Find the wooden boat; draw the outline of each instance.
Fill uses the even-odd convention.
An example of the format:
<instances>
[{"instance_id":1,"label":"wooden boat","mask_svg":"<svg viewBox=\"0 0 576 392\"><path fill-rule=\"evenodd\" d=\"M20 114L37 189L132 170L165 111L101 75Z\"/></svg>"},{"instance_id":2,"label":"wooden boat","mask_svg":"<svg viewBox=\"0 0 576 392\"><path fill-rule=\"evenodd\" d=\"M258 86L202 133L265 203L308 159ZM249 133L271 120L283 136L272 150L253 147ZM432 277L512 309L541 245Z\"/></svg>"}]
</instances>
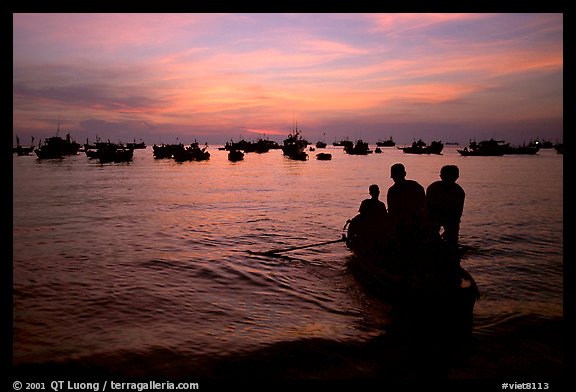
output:
<instances>
[{"instance_id":1,"label":"wooden boat","mask_svg":"<svg viewBox=\"0 0 576 392\"><path fill-rule=\"evenodd\" d=\"M460 258L458 250L450 247L439 238L435 239L414 238L397 243L390 240L389 236L373 236L375 229L360 214L347 222L346 246L353 252L347 263L347 268L367 293L393 306L402 316L402 328L428 329L432 321L442 320L435 325L436 333L444 333L450 336L466 337L471 333L473 324L473 309L476 301L479 297L479 290L472 276L460 266ZM381 234L387 233L385 229Z\"/></svg>"}]
</instances>

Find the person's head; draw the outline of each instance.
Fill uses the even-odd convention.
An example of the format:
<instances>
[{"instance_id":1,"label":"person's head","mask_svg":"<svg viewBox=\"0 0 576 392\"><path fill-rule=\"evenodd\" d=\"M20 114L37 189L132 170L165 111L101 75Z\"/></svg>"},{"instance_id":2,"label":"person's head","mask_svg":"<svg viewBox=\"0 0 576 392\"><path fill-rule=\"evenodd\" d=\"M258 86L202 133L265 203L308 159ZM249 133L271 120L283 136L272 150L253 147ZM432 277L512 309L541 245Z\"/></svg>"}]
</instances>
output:
<instances>
[{"instance_id":1,"label":"person's head","mask_svg":"<svg viewBox=\"0 0 576 392\"><path fill-rule=\"evenodd\" d=\"M459 177L459 168L455 165L446 165L442 167L440 172L440 176L443 181L450 182L455 182Z\"/></svg>"},{"instance_id":2,"label":"person's head","mask_svg":"<svg viewBox=\"0 0 576 392\"><path fill-rule=\"evenodd\" d=\"M373 197L378 198L378 197L380 193L379 187L377 184L373 184L369 186L369 194Z\"/></svg>"},{"instance_id":3,"label":"person's head","mask_svg":"<svg viewBox=\"0 0 576 392\"><path fill-rule=\"evenodd\" d=\"M403 164L399 163L397 163L391 166L391 178L396 182L405 178L406 174L405 168Z\"/></svg>"}]
</instances>

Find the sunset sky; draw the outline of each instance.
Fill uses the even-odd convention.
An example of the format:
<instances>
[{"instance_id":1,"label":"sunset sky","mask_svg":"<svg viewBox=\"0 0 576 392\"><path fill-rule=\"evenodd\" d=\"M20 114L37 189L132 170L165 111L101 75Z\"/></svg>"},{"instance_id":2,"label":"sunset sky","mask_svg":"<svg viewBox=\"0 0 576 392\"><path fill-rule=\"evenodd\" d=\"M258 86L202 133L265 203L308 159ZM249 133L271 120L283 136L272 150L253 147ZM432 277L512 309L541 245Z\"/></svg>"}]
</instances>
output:
<instances>
[{"instance_id":1,"label":"sunset sky","mask_svg":"<svg viewBox=\"0 0 576 392\"><path fill-rule=\"evenodd\" d=\"M309 142L362 139L372 143L392 136L398 143L408 143L415 139L467 142L471 138L499 138L518 144L538 137L561 142L563 133L563 14L359 14L13 14L13 135L27 145L32 135L38 140L55 135L59 120L61 136L68 130L76 141L99 138L125 142L142 139L148 143L197 142L223 143L231 139L255 140L264 136L280 141L287 136L295 120Z\"/></svg>"}]
</instances>

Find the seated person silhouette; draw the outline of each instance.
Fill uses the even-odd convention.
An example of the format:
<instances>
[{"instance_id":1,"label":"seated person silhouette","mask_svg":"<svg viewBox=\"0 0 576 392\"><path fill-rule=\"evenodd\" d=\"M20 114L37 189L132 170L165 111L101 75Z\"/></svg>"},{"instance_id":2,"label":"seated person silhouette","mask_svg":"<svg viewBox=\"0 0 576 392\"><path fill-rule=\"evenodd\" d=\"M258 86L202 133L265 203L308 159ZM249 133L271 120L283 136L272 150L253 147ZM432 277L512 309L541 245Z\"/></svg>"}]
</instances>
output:
<instances>
[{"instance_id":1,"label":"seated person silhouette","mask_svg":"<svg viewBox=\"0 0 576 392\"><path fill-rule=\"evenodd\" d=\"M384 218L387 214L387 210L385 204L379 199L380 191L379 186L375 184L369 185L369 193L371 198L363 200L360 205L359 210L360 214L364 214L376 216L379 218Z\"/></svg>"},{"instance_id":2,"label":"seated person silhouette","mask_svg":"<svg viewBox=\"0 0 576 392\"><path fill-rule=\"evenodd\" d=\"M369 188L369 193L372 197L362 201L359 208L359 214L350 221L349 234L350 246L354 248L358 251L369 252L376 252L384 246L389 237L389 232L387 218L387 210L385 204L379 199L380 191L378 185L372 184Z\"/></svg>"}]
</instances>

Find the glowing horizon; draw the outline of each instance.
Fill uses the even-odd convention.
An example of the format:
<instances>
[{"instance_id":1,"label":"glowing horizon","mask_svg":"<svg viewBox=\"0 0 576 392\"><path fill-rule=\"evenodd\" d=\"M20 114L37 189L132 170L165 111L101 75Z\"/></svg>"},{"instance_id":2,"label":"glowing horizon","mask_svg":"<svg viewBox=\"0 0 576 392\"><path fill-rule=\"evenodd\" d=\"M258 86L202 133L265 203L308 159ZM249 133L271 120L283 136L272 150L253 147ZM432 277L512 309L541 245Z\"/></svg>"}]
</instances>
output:
<instances>
[{"instance_id":1,"label":"glowing horizon","mask_svg":"<svg viewBox=\"0 0 576 392\"><path fill-rule=\"evenodd\" d=\"M562 139L563 127L563 14L13 14L13 136L42 138L53 135L59 120L76 140L99 137L124 140L143 139L149 142L170 141L177 137L219 142L258 135L285 137L295 120L311 142L325 134L326 139L362 138L372 142L392 136L401 142L415 138L466 141L471 138L496 137L518 142L535 138Z\"/></svg>"}]
</instances>

